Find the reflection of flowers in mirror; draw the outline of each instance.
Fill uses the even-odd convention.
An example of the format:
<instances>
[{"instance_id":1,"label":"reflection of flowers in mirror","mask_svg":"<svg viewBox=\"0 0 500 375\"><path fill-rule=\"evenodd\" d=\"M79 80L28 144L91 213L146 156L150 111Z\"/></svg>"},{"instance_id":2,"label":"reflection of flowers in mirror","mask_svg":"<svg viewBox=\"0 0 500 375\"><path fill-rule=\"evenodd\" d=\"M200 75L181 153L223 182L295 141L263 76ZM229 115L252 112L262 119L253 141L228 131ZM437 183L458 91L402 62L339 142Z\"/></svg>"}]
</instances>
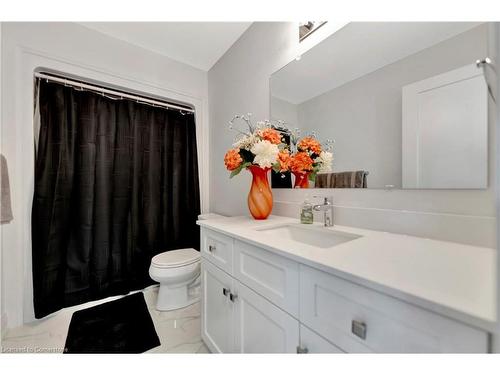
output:
<instances>
[{"instance_id":1,"label":"reflection of flowers in mirror","mask_svg":"<svg viewBox=\"0 0 500 375\"><path fill-rule=\"evenodd\" d=\"M333 155L331 152L326 151L322 151L317 158L314 159L314 163L319 165L319 168L318 173L327 173L332 171Z\"/></svg>"}]
</instances>

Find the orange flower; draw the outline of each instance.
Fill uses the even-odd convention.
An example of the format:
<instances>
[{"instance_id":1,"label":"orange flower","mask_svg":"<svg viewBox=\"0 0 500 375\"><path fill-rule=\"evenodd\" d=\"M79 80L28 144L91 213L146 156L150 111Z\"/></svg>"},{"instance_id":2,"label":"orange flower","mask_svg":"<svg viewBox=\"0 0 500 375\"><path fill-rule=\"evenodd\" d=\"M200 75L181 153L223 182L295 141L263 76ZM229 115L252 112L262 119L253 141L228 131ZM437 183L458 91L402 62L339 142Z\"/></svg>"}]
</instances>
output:
<instances>
[{"instance_id":1,"label":"orange flower","mask_svg":"<svg viewBox=\"0 0 500 375\"><path fill-rule=\"evenodd\" d=\"M313 170L313 161L309 155L305 152L297 152L291 159L291 168L292 172L297 173L302 173Z\"/></svg>"},{"instance_id":2,"label":"orange flower","mask_svg":"<svg viewBox=\"0 0 500 375\"><path fill-rule=\"evenodd\" d=\"M297 144L298 148L303 151L311 151L311 152L319 155L321 152L321 145L315 138L311 137L305 137Z\"/></svg>"},{"instance_id":3,"label":"orange flower","mask_svg":"<svg viewBox=\"0 0 500 375\"><path fill-rule=\"evenodd\" d=\"M280 144L281 142L281 136L279 132L271 128L266 128L259 131L259 136L264 140L266 140L273 144Z\"/></svg>"},{"instance_id":4,"label":"orange flower","mask_svg":"<svg viewBox=\"0 0 500 375\"><path fill-rule=\"evenodd\" d=\"M243 161L239 153L239 149L231 149L225 154L224 161L225 165L228 170L232 171L239 167Z\"/></svg>"},{"instance_id":5,"label":"orange flower","mask_svg":"<svg viewBox=\"0 0 500 375\"><path fill-rule=\"evenodd\" d=\"M289 170L291 165L292 159L287 149L279 152L278 156L278 160L280 167L280 172L285 172Z\"/></svg>"}]
</instances>

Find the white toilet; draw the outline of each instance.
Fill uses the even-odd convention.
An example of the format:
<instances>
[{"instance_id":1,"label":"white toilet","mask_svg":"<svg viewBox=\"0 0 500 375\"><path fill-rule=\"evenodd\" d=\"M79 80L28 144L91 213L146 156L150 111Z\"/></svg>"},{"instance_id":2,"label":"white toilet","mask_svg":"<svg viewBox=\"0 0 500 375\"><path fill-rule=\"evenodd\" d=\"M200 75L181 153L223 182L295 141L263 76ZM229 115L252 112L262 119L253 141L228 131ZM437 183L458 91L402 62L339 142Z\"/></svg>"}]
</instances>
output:
<instances>
[{"instance_id":1,"label":"white toilet","mask_svg":"<svg viewBox=\"0 0 500 375\"><path fill-rule=\"evenodd\" d=\"M149 274L152 279L160 283L160 287L158 293L157 310L166 311L182 308L199 301L200 269L200 254L197 250L190 248L186 248L160 253L152 258Z\"/></svg>"},{"instance_id":2,"label":"white toilet","mask_svg":"<svg viewBox=\"0 0 500 375\"><path fill-rule=\"evenodd\" d=\"M200 252L191 248L186 248L164 252L157 255L152 258L149 270L149 274L152 279L160 284L156 309L162 311L167 311L182 308L199 301L200 293L200 277L201 259ZM216 214L199 215L199 220L224 217Z\"/></svg>"}]
</instances>

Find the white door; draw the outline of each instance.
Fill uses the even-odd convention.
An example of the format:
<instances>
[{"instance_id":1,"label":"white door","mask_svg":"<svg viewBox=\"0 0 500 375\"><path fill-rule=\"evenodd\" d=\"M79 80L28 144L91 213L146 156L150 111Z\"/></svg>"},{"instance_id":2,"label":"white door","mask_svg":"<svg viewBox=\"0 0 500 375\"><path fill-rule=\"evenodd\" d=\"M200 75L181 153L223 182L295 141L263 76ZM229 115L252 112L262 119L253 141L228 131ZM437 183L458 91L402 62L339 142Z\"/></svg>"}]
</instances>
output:
<instances>
[{"instance_id":1,"label":"white door","mask_svg":"<svg viewBox=\"0 0 500 375\"><path fill-rule=\"evenodd\" d=\"M403 87L402 149L403 181L403 188L464 189L483 189L487 187L488 168L488 91L483 69L473 64L438 75Z\"/></svg>"},{"instance_id":2,"label":"white door","mask_svg":"<svg viewBox=\"0 0 500 375\"><path fill-rule=\"evenodd\" d=\"M242 353L296 353L299 342L299 322L291 316L247 287L235 280L235 296L233 294L235 331L235 351Z\"/></svg>"},{"instance_id":3,"label":"white door","mask_svg":"<svg viewBox=\"0 0 500 375\"><path fill-rule=\"evenodd\" d=\"M202 277L201 321L201 332L203 340L210 350L214 353L231 353L233 350L234 338L233 331L233 304L229 299L229 294L231 293L233 285L233 278L206 260L202 259L201 269Z\"/></svg>"}]
</instances>

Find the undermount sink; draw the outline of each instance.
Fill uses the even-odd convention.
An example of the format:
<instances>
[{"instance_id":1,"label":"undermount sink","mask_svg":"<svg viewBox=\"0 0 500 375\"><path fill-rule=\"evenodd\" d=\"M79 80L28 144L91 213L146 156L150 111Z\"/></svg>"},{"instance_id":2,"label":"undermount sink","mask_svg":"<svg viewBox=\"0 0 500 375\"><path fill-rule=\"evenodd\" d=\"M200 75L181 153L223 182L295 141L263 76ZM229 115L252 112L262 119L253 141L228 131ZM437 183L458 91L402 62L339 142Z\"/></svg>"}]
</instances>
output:
<instances>
[{"instance_id":1,"label":"undermount sink","mask_svg":"<svg viewBox=\"0 0 500 375\"><path fill-rule=\"evenodd\" d=\"M302 224L286 224L277 226L256 229L257 231L264 232L271 234L277 238L281 238L304 244L321 248L329 248L362 237L362 236L333 229L329 229L322 227L314 226L310 226Z\"/></svg>"}]
</instances>

